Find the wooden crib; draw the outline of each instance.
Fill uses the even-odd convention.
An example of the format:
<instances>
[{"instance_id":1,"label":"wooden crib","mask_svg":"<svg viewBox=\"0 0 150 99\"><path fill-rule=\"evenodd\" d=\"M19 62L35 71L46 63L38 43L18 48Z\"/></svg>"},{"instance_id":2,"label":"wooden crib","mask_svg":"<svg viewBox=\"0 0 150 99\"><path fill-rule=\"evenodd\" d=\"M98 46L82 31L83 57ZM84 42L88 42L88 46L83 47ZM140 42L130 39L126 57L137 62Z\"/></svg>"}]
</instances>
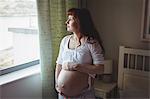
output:
<instances>
[{"instance_id":1,"label":"wooden crib","mask_svg":"<svg viewBox=\"0 0 150 99\"><path fill-rule=\"evenodd\" d=\"M120 97L121 99L126 98L140 98L145 99L150 98L149 96L150 92L150 50L135 49L131 48L125 48L124 46L120 46L119 52L119 56L118 73L118 87L120 90Z\"/></svg>"}]
</instances>

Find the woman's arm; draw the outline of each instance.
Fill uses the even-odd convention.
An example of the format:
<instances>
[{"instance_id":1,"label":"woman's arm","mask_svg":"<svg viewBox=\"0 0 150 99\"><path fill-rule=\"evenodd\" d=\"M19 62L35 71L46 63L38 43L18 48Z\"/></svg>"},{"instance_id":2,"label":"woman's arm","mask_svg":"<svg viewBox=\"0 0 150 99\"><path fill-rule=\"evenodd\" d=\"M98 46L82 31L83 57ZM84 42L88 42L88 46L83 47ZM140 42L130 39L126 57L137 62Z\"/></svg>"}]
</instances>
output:
<instances>
[{"instance_id":1,"label":"woman's arm","mask_svg":"<svg viewBox=\"0 0 150 99\"><path fill-rule=\"evenodd\" d=\"M78 65L74 66L74 70L75 70L86 73L91 74L103 74L104 69L104 65L102 64L96 64L92 65L86 64L76 64Z\"/></svg>"},{"instance_id":2,"label":"woman's arm","mask_svg":"<svg viewBox=\"0 0 150 99\"><path fill-rule=\"evenodd\" d=\"M62 68L62 65L60 64L56 64L55 73L55 83L57 84L58 77L60 72Z\"/></svg>"},{"instance_id":3,"label":"woman's arm","mask_svg":"<svg viewBox=\"0 0 150 99\"><path fill-rule=\"evenodd\" d=\"M70 63L66 63L64 64L63 64L62 68L66 70L71 70L69 71L73 70L72 71L74 70L89 74L103 74L104 69L104 65L102 64L92 64L94 65L86 64L80 64Z\"/></svg>"},{"instance_id":4,"label":"woman's arm","mask_svg":"<svg viewBox=\"0 0 150 99\"><path fill-rule=\"evenodd\" d=\"M55 87L57 91L57 92L61 93L61 92L59 88L57 82L58 84L58 77L62 68L62 65L58 64L56 64L55 73Z\"/></svg>"}]
</instances>

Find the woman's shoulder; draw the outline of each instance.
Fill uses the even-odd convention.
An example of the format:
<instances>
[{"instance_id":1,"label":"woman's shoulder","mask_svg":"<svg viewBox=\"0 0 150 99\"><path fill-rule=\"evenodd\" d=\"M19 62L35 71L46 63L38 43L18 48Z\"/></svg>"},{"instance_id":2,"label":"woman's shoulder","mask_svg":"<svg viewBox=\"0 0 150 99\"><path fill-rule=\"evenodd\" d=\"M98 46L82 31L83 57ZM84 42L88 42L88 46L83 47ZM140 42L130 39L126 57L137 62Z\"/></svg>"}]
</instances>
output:
<instances>
[{"instance_id":1,"label":"woman's shoulder","mask_svg":"<svg viewBox=\"0 0 150 99\"><path fill-rule=\"evenodd\" d=\"M71 34L64 36L63 39L68 39L73 35Z\"/></svg>"},{"instance_id":2,"label":"woman's shoulder","mask_svg":"<svg viewBox=\"0 0 150 99\"><path fill-rule=\"evenodd\" d=\"M87 37L87 43L90 44L94 44L99 43L97 39L91 37Z\"/></svg>"},{"instance_id":3,"label":"woman's shoulder","mask_svg":"<svg viewBox=\"0 0 150 99\"><path fill-rule=\"evenodd\" d=\"M86 43L88 47L88 48L93 49L102 49L100 44L98 40L94 38L88 38Z\"/></svg>"},{"instance_id":4,"label":"woman's shoulder","mask_svg":"<svg viewBox=\"0 0 150 99\"><path fill-rule=\"evenodd\" d=\"M61 42L65 43L65 42L69 41L68 40L71 36L72 35L67 35L63 37Z\"/></svg>"},{"instance_id":5,"label":"woman's shoulder","mask_svg":"<svg viewBox=\"0 0 150 99\"><path fill-rule=\"evenodd\" d=\"M93 50L98 50L102 52L103 54L104 52L104 50L100 40L99 40L95 38L89 37L87 40L88 49L89 48Z\"/></svg>"}]
</instances>

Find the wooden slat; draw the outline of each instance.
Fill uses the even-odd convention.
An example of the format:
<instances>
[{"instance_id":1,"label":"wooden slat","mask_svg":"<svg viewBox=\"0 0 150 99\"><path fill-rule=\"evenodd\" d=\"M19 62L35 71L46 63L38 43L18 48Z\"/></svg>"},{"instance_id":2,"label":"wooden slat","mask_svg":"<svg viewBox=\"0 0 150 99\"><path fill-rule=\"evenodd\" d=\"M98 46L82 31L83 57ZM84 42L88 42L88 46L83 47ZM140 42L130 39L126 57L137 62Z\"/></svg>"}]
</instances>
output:
<instances>
[{"instance_id":1,"label":"wooden slat","mask_svg":"<svg viewBox=\"0 0 150 99\"><path fill-rule=\"evenodd\" d=\"M126 54L128 55L127 58L127 68L129 68L130 64L130 54Z\"/></svg>"},{"instance_id":2,"label":"wooden slat","mask_svg":"<svg viewBox=\"0 0 150 99\"><path fill-rule=\"evenodd\" d=\"M145 56L143 56L143 60L142 69L144 72L145 68Z\"/></svg>"},{"instance_id":3,"label":"wooden slat","mask_svg":"<svg viewBox=\"0 0 150 99\"><path fill-rule=\"evenodd\" d=\"M140 70L136 70L132 69L124 68L123 72L125 73L123 74L129 74L143 77L146 77L150 79L149 74L150 76L150 72Z\"/></svg>"},{"instance_id":4,"label":"wooden slat","mask_svg":"<svg viewBox=\"0 0 150 99\"><path fill-rule=\"evenodd\" d=\"M132 54L145 56L150 56L149 54L150 52L150 50L144 50L138 49L128 48L124 48L124 53L130 54L128 53Z\"/></svg>"},{"instance_id":5,"label":"wooden slat","mask_svg":"<svg viewBox=\"0 0 150 99\"><path fill-rule=\"evenodd\" d=\"M137 55L135 55L135 70L137 67Z\"/></svg>"}]
</instances>

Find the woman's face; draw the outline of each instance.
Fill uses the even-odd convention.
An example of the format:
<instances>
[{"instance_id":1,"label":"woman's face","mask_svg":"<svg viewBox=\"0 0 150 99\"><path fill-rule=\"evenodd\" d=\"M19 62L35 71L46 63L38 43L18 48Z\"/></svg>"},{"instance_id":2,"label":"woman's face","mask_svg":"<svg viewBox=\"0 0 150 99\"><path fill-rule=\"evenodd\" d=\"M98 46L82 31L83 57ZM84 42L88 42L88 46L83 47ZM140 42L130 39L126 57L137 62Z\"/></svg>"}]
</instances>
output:
<instances>
[{"instance_id":1,"label":"woman's face","mask_svg":"<svg viewBox=\"0 0 150 99\"><path fill-rule=\"evenodd\" d=\"M67 21L65 22L67 26L67 31L72 32L79 32L79 23L76 18L72 15L69 15Z\"/></svg>"}]
</instances>

